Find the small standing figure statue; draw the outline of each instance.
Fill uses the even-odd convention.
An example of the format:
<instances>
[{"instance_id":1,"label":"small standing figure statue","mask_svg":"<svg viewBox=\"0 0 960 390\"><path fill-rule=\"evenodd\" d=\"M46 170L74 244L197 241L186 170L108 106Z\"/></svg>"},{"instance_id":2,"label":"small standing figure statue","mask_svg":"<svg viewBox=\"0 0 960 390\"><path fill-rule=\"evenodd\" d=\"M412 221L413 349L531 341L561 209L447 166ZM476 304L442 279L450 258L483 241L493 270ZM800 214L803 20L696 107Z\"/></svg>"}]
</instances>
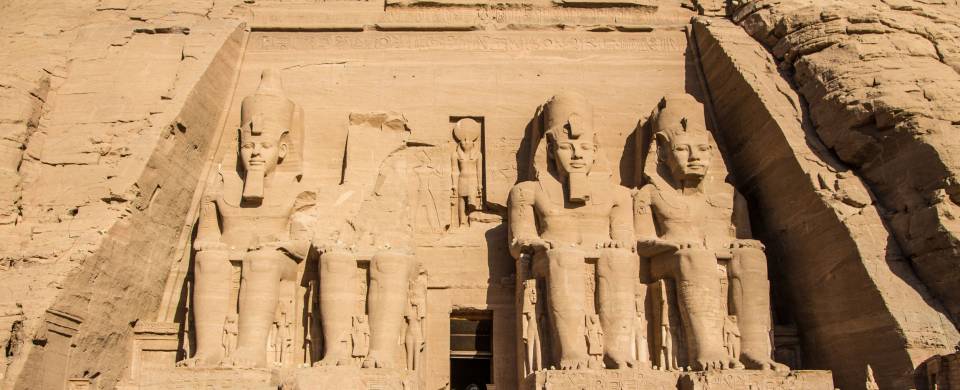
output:
<instances>
[{"instance_id":1,"label":"small standing figure statue","mask_svg":"<svg viewBox=\"0 0 960 390\"><path fill-rule=\"evenodd\" d=\"M527 374L535 372L541 369L542 365L542 359L540 342L539 321L541 314L538 303L538 294L537 290L536 279L530 279L523 282L524 290L522 309L522 339L525 345L526 357L525 361Z\"/></svg>"},{"instance_id":2,"label":"small standing figure statue","mask_svg":"<svg viewBox=\"0 0 960 390\"><path fill-rule=\"evenodd\" d=\"M370 329L366 314L354 317L353 322L353 326L351 334L352 344L352 356L361 359L367 355L369 350Z\"/></svg>"},{"instance_id":3,"label":"small standing figure statue","mask_svg":"<svg viewBox=\"0 0 960 390\"><path fill-rule=\"evenodd\" d=\"M478 142L481 135L481 125L477 120L470 118L465 118L457 121L452 132L457 143L456 153L451 162L453 201L454 199L451 228L469 226L469 213L482 209L482 182L481 178L483 158Z\"/></svg>"},{"instance_id":4,"label":"small standing figure statue","mask_svg":"<svg viewBox=\"0 0 960 390\"><path fill-rule=\"evenodd\" d=\"M587 351L591 358L588 364L588 368L603 368L602 360L604 352L603 345L603 340L604 332L601 327L599 315L593 314L587 316L585 321L586 325Z\"/></svg>"},{"instance_id":5,"label":"small standing figure statue","mask_svg":"<svg viewBox=\"0 0 960 390\"><path fill-rule=\"evenodd\" d=\"M740 352L740 339L741 335L739 329L737 316L733 315L730 315L725 317L723 328L723 333L724 345L727 353L730 358L735 360L739 360Z\"/></svg>"},{"instance_id":6,"label":"small standing figure statue","mask_svg":"<svg viewBox=\"0 0 960 390\"><path fill-rule=\"evenodd\" d=\"M669 316L669 305L667 291L667 282L662 280L658 282L659 314L659 341L658 350L660 370L674 370L678 369L676 358L673 349L673 338Z\"/></svg>"},{"instance_id":7,"label":"small standing figure statue","mask_svg":"<svg viewBox=\"0 0 960 390\"><path fill-rule=\"evenodd\" d=\"M634 329L635 335L634 339L635 347L635 358L638 364L649 367L649 352L647 338L647 325L644 295L641 288L636 289L636 300L635 298L636 314Z\"/></svg>"},{"instance_id":8,"label":"small standing figure statue","mask_svg":"<svg viewBox=\"0 0 960 390\"><path fill-rule=\"evenodd\" d=\"M236 347L237 337L238 331L237 318L236 314L231 314L226 316L224 327L222 343L224 350L224 356L228 355L234 351Z\"/></svg>"},{"instance_id":9,"label":"small standing figure statue","mask_svg":"<svg viewBox=\"0 0 960 390\"><path fill-rule=\"evenodd\" d=\"M425 338L423 322L426 315L426 292L427 288L426 269L421 263L417 265L418 272L416 277L410 281L411 287L408 291L408 296L409 302L404 316L407 323L404 339L404 344L406 349L407 367L410 370L417 370L421 365L422 354L425 344Z\"/></svg>"}]
</instances>

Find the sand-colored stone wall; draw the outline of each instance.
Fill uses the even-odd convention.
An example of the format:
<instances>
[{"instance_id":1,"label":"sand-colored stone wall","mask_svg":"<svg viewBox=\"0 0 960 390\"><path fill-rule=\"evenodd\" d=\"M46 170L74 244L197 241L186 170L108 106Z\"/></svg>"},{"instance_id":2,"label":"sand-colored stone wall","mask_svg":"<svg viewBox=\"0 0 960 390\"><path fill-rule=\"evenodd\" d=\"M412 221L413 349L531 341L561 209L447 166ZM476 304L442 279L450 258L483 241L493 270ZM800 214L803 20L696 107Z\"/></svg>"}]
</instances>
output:
<instances>
[{"instance_id":1,"label":"sand-colored stone wall","mask_svg":"<svg viewBox=\"0 0 960 390\"><path fill-rule=\"evenodd\" d=\"M780 261L773 266L781 269L787 285L779 288L787 294L792 312L800 326L808 368L831 368L840 388L857 388L865 382L865 365L876 367L882 387L903 388L912 386L911 369L931 355L951 350L960 337L942 310L942 306L917 277L888 228L863 181L820 141L806 117L806 103L791 89L764 48L731 22L717 19L695 20L693 30L720 130L719 138L724 143L742 192L755 201L754 212L763 223L756 227Z\"/></svg>"}]
</instances>

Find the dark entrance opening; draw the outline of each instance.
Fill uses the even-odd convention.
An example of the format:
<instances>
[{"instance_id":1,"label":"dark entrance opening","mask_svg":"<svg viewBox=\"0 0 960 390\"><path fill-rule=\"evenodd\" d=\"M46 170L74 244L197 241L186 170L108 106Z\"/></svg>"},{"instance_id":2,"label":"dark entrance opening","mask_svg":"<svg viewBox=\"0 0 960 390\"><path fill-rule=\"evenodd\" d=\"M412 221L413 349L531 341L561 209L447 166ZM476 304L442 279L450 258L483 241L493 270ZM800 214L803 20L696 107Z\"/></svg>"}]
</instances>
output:
<instances>
[{"instance_id":1,"label":"dark entrance opening","mask_svg":"<svg viewBox=\"0 0 960 390\"><path fill-rule=\"evenodd\" d=\"M451 314L450 327L451 340L450 365L451 390L485 390L488 384L492 384L492 315L488 312L455 312Z\"/></svg>"}]
</instances>

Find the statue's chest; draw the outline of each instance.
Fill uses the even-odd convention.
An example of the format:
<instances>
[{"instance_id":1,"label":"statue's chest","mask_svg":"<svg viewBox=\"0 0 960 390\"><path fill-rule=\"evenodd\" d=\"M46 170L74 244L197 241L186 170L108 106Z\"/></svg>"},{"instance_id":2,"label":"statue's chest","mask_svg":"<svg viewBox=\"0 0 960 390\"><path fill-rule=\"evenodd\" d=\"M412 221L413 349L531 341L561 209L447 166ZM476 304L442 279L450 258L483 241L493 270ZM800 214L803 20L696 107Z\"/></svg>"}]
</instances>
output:
<instances>
[{"instance_id":1,"label":"statue's chest","mask_svg":"<svg viewBox=\"0 0 960 390\"><path fill-rule=\"evenodd\" d=\"M682 195L678 193L662 193L655 197L653 202L659 218L667 222L703 222L713 220L729 220L732 212L732 196L724 193L705 195L701 194L693 195Z\"/></svg>"}]
</instances>

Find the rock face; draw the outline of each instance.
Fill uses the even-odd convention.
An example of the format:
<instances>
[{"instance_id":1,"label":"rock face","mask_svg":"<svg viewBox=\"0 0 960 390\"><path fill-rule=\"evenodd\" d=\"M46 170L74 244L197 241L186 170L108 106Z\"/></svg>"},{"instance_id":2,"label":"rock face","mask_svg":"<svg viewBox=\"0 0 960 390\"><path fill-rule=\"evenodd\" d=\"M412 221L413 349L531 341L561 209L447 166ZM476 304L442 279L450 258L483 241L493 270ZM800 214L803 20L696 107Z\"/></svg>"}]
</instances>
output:
<instances>
[{"instance_id":1,"label":"rock face","mask_svg":"<svg viewBox=\"0 0 960 390\"><path fill-rule=\"evenodd\" d=\"M0 277L0 340L3 389L170 388L231 388L550 389L948 388L953 381L960 309L960 178L960 3L901 0L808 1L464 0L362 2L90 0L73 2L13 0L0 5Z\"/></svg>"}]
</instances>

